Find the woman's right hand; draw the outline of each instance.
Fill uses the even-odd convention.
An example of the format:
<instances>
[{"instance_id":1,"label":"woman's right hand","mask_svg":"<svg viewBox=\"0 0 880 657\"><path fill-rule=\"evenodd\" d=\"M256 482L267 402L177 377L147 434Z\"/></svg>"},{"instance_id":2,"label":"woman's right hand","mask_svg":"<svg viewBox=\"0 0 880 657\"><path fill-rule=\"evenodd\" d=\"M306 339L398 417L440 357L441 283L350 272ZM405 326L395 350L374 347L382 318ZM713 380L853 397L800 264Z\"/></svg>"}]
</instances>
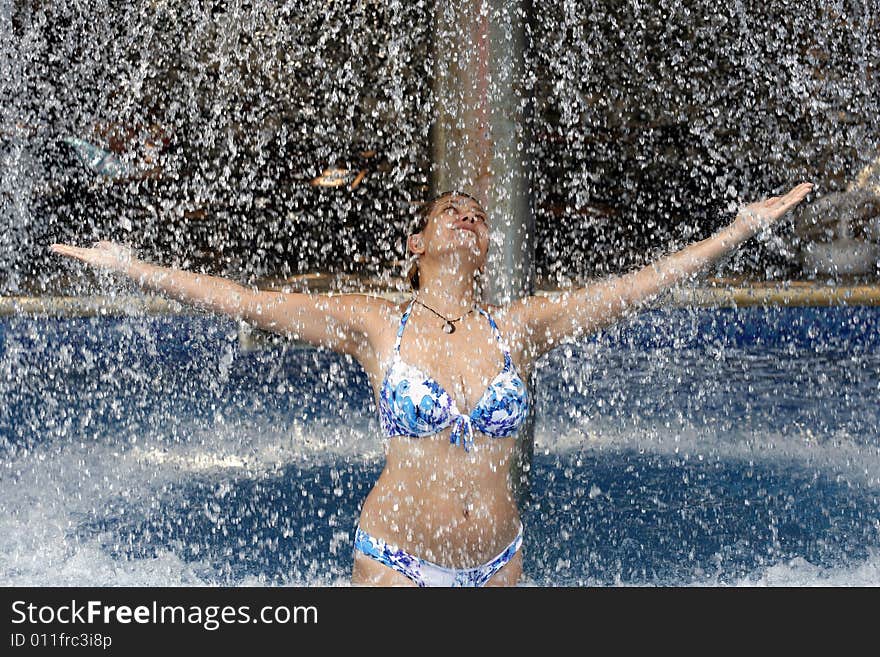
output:
<instances>
[{"instance_id":1,"label":"woman's right hand","mask_svg":"<svg viewBox=\"0 0 880 657\"><path fill-rule=\"evenodd\" d=\"M133 250L127 246L107 241L99 241L94 243L93 248L84 248L58 243L54 243L49 247L52 252L71 257L82 261L93 266L118 271L126 271L128 267L135 258Z\"/></svg>"}]
</instances>

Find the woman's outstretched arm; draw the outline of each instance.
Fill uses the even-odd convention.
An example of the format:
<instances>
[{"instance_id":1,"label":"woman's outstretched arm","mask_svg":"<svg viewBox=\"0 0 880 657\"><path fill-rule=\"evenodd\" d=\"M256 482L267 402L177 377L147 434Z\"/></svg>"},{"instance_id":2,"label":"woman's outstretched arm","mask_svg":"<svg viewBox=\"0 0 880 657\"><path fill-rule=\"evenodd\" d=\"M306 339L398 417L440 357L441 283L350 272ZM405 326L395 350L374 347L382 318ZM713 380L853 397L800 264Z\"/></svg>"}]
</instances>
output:
<instances>
[{"instance_id":1,"label":"woman's outstretched arm","mask_svg":"<svg viewBox=\"0 0 880 657\"><path fill-rule=\"evenodd\" d=\"M361 356L368 347L368 332L378 324L376 317L384 300L358 294L341 294L335 295L292 293L255 290L223 278L154 265L135 258L128 247L103 240L90 249L54 243L49 247L53 252L72 257L92 265L124 274L145 289L162 293L181 302L212 312L247 321L256 327L344 353Z\"/></svg>"},{"instance_id":2,"label":"woman's outstretched arm","mask_svg":"<svg viewBox=\"0 0 880 657\"><path fill-rule=\"evenodd\" d=\"M744 207L731 224L710 237L664 257L632 273L613 277L582 288L564 292L555 298L530 296L512 303L510 307L510 317L525 330L525 342L534 359L562 342L588 334L607 326L636 311L670 288L693 277L707 268L764 228L769 226L802 201L812 189L812 183L802 183L783 196L773 197Z\"/></svg>"}]
</instances>

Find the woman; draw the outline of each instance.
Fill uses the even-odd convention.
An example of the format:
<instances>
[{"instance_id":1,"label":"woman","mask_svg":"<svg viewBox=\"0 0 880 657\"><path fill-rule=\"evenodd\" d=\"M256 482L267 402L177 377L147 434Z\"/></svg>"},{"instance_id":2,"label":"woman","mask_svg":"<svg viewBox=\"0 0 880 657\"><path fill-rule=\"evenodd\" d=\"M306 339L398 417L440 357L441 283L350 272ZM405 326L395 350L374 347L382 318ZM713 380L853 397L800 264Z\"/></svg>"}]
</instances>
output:
<instances>
[{"instance_id":1,"label":"woman","mask_svg":"<svg viewBox=\"0 0 880 657\"><path fill-rule=\"evenodd\" d=\"M89 249L53 243L52 251L128 275L143 287L220 314L249 321L252 325L354 356L366 371L374 392L385 441L385 468L364 503L356 536L352 583L380 585L515 585L522 573L522 527L510 480L516 433L527 415L532 396L525 386L535 360L561 342L587 335L622 318L678 283L703 270L800 203L813 187L803 182L784 195L748 205L725 229L635 272L610 278L551 298L530 296L499 307L482 305L476 295L475 276L485 268L489 245L488 219L477 201L462 193L446 193L428 203L418 229L408 237L407 247L418 259L411 274L414 296L403 304L361 294L317 294L256 291L224 279L156 266L137 260L127 248L104 241Z\"/></svg>"}]
</instances>

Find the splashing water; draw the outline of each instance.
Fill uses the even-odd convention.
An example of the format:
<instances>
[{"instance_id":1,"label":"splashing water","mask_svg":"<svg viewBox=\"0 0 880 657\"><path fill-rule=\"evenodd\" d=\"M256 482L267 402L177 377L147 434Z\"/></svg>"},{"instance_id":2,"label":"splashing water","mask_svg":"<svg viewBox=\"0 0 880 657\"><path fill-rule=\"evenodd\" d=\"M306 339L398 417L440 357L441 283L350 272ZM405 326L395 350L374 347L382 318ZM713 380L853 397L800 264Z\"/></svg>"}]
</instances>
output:
<instances>
[{"instance_id":1,"label":"splashing water","mask_svg":"<svg viewBox=\"0 0 880 657\"><path fill-rule=\"evenodd\" d=\"M373 401L361 369L348 359L310 349L241 350L232 323L182 317L174 320L58 320L50 323L19 319L3 323L3 380L16 379L0 427L5 447L0 485L3 525L0 566L4 581L15 584L344 584L351 573L351 541L359 507L381 469L382 455ZM564 346L542 359L539 369L533 491L526 511L525 584L875 584L880 530L880 439L875 399L878 388L878 312L867 308L686 313L655 312L600 339ZM842 324L858 328L846 335L834 331ZM113 370L110 364L122 356L128 365ZM785 335L774 324L796 327Z\"/></svg>"}]
</instances>

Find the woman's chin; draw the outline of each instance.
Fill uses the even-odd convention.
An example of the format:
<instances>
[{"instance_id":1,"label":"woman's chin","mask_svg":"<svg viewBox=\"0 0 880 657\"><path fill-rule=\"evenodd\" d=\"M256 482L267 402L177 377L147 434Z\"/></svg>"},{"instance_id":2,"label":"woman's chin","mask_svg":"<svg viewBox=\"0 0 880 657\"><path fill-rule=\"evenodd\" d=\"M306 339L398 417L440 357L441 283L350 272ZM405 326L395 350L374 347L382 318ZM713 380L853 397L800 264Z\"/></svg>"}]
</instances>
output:
<instances>
[{"instance_id":1,"label":"woman's chin","mask_svg":"<svg viewBox=\"0 0 880 657\"><path fill-rule=\"evenodd\" d=\"M446 253L446 257L441 257L442 260L446 260L453 269L462 272L478 269L484 262L484 258L481 252L477 249L458 246L457 248L450 245Z\"/></svg>"},{"instance_id":2,"label":"woman's chin","mask_svg":"<svg viewBox=\"0 0 880 657\"><path fill-rule=\"evenodd\" d=\"M474 257L478 258L482 255L477 236L473 233L469 231L460 231L464 234L454 242L457 249Z\"/></svg>"},{"instance_id":3,"label":"woman's chin","mask_svg":"<svg viewBox=\"0 0 880 657\"><path fill-rule=\"evenodd\" d=\"M464 245L456 251L461 254L462 258L474 263L480 262L482 257L482 253L479 247L475 245Z\"/></svg>"}]
</instances>

